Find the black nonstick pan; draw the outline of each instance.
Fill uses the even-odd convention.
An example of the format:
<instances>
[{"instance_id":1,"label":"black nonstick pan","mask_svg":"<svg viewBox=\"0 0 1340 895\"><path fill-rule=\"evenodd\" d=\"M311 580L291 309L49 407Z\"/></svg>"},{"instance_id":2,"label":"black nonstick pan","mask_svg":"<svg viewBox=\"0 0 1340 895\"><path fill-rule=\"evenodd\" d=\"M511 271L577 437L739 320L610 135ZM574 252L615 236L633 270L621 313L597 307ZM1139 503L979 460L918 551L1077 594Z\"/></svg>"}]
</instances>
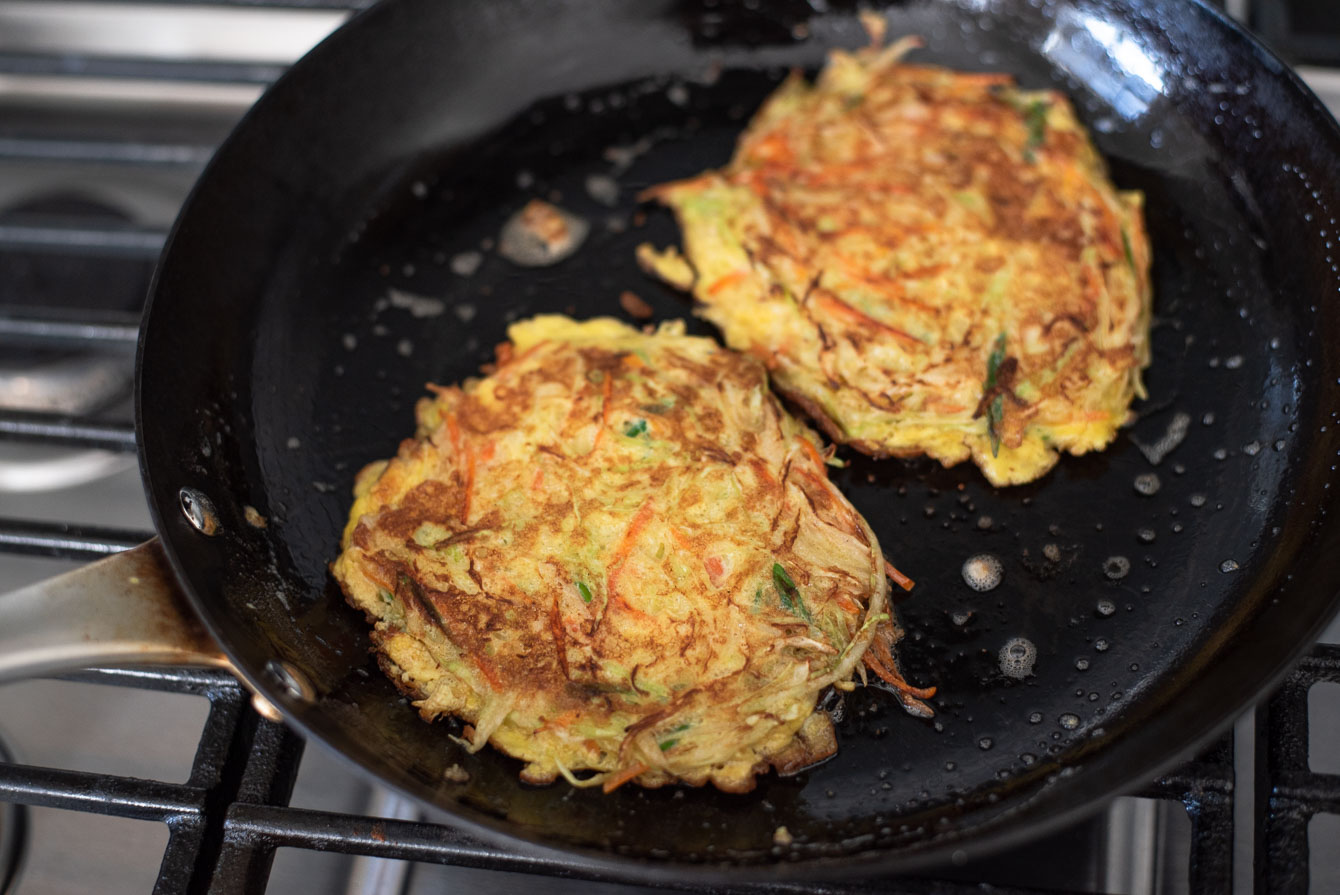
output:
<instances>
[{"instance_id":1,"label":"black nonstick pan","mask_svg":"<svg viewBox=\"0 0 1340 895\"><path fill-rule=\"evenodd\" d=\"M1316 636L1337 607L1340 322L1337 318L1340 132L1288 68L1211 8L1188 2L907 2L886 5L890 35L921 34L916 60L1015 73L1026 86L1057 86L1072 97L1123 187L1145 190L1155 258L1154 358L1136 420L1105 453L1065 459L1040 483L1000 491L971 468L854 456L834 477L917 587L897 607L908 633L899 651L908 680L938 687L934 720L910 718L887 691L862 688L842 700L838 756L791 779L768 775L746 796L684 788L599 792L521 785L516 762L488 749L469 757L448 737L452 724L424 725L370 660L364 619L346 606L328 576L358 467L389 454L412 429L412 406L426 382L455 383L488 362L509 321L541 311L626 317L618 296L632 290L662 318L691 317L688 300L637 271L634 246L678 240L668 212L637 203L640 189L725 162L748 116L791 67L814 69L830 47L865 43L854 4L388 0L366 11L294 67L256 106L213 160L178 220L156 277L141 337L138 388L142 467L165 551L192 607L247 681L307 735L481 836L569 849L621 874L663 880L876 876L974 856L1059 827L1192 752L1267 690ZM496 251L504 220L535 197L550 200L591 225L581 249L554 267L521 268ZM988 593L969 588L961 568L978 553L999 558L1004 580ZM465 783L443 778L451 764L469 772Z\"/></svg>"}]
</instances>

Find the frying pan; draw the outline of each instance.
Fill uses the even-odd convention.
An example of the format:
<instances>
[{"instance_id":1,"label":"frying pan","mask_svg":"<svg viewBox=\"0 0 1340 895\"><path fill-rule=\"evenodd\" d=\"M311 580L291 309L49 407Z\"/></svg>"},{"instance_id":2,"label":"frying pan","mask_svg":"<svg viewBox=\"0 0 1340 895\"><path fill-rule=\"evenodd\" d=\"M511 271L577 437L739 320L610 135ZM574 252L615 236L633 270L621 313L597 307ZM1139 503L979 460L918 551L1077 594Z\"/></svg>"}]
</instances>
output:
<instances>
[{"instance_id":1,"label":"frying pan","mask_svg":"<svg viewBox=\"0 0 1340 895\"><path fill-rule=\"evenodd\" d=\"M1042 482L998 491L971 468L857 457L834 477L917 587L897 608L909 633L899 649L907 678L939 687L934 720L911 719L882 689L859 689L840 704L838 756L791 779L768 775L746 796L685 788L599 792L521 785L518 763L490 749L469 757L447 737L453 723L423 724L370 660L364 619L345 606L328 573L358 467L394 452L425 382L457 382L489 360L509 320L542 311L621 315L620 290L636 291L661 318L690 316L687 300L636 271L634 245L678 239L668 213L636 203L639 189L725 162L747 117L790 67L816 68L829 48L865 43L852 3L674 3L388 0L363 13L298 64L263 97L213 159L171 233L144 316L137 377L141 466L164 553L208 639L157 596L131 633L157 647L105 648L105 656L201 656L215 640L247 683L301 732L484 838L567 849L612 872L663 881L870 876L969 858L1061 826L1193 751L1275 683L1336 610L1338 394L1337 226L1340 132L1284 64L1208 6L1149 2L909 2L886 5L891 34L919 33L927 44L914 58L968 69L1013 71L1026 86L1056 86L1071 95L1122 186L1145 191L1155 256L1154 358L1136 420L1106 452L1064 459ZM534 196L549 198L592 224L578 254L550 268L521 268L498 256L493 243L506 218ZM980 552L1001 560L1004 580L988 593L968 588L960 569ZM26 621L27 662L47 666L70 657ZM122 599L141 599L151 574L121 567L91 577L117 578ZM617 178L617 197L587 188L591 176ZM55 605L74 616L78 588L67 584ZM23 653L10 610L3 649ZM443 779L453 763L469 771L468 783ZM795 839L786 849L772 842L779 825Z\"/></svg>"}]
</instances>

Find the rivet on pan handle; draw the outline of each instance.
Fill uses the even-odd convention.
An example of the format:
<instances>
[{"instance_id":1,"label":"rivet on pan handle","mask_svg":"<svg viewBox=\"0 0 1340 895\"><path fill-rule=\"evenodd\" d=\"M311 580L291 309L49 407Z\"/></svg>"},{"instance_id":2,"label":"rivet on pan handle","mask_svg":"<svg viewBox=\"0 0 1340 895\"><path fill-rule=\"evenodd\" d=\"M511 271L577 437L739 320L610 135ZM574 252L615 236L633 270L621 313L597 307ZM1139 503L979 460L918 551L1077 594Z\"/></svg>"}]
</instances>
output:
<instances>
[{"instance_id":1,"label":"rivet on pan handle","mask_svg":"<svg viewBox=\"0 0 1340 895\"><path fill-rule=\"evenodd\" d=\"M169 567L158 538L73 571L0 596L0 681L98 665L175 664L232 667L215 641L194 616Z\"/></svg>"}]
</instances>

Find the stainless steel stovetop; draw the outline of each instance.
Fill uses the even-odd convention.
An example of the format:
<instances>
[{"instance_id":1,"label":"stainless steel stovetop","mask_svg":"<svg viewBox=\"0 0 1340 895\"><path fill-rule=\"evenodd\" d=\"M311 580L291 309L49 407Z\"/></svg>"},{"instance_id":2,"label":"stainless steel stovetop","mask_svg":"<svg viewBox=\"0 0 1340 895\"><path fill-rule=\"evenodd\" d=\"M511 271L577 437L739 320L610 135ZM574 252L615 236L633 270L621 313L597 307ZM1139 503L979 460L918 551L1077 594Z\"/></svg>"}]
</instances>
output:
<instances>
[{"instance_id":1,"label":"stainless steel stovetop","mask_svg":"<svg viewBox=\"0 0 1340 895\"><path fill-rule=\"evenodd\" d=\"M355 3L285 3L272 8L237 2L204 6L164 3L0 2L0 327L7 312L59 303L97 310L109 324L103 350L92 354L21 348L0 353L0 409L56 410L127 419L134 321L152 263L175 212L214 146L273 76L346 18ZM0 686L0 737L26 763L171 781L186 779L208 706L201 698L54 680L39 680ZM150 532L151 527L133 454L32 445L0 439L0 520L18 518ZM1014 864L1032 864L1033 877L1004 861L987 880L1008 884L1126 893L1187 891L1186 814L1148 799L1122 798L1093 827L1094 856L1038 861L1046 846ZM77 892L138 893L152 891L169 832L153 824L50 809L31 810L26 857L15 891L24 895ZM456 886L475 891L613 891L623 887L382 860L294 849L279 851L268 892L418 892ZM369 785L314 747L304 757L292 804L334 811L412 818L415 808ZM1315 771L1340 773L1340 757L1318 768L1316 756L1340 756L1340 685L1313 687L1312 738ZM1340 817L1318 814L1309 830L1314 858L1312 892L1340 892ZM0 553L0 592L13 589L72 567L72 563ZM82 272L51 250L82 238L98 257L116 259L112 278L101 267ZM1303 72L1334 109L1340 108L1340 72L1316 69ZM1250 715L1236 731L1237 765L1250 769L1254 740ZM1242 830L1251 831L1251 787L1239 787L1234 809ZM1250 850L1245 849L1234 871L1240 892L1251 886ZM0 813L0 862L7 819ZM1340 644L1340 623L1326 637ZM70 220L93 222L81 232Z\"/></svg>"}]
</instances>

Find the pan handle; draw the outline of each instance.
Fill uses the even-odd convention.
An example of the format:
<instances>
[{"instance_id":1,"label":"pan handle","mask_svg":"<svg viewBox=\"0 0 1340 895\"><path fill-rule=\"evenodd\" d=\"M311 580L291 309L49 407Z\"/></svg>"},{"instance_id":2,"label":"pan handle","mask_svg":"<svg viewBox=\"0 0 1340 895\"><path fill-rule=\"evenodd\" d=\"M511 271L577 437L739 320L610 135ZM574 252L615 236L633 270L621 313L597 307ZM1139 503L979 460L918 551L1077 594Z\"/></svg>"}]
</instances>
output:
<instances>
[{"instance_id":1,"label":"pan handle","mask_svg":"<svg viewBox=\"0 0 1340 895\"><path fill-rule=\"evenodd\" d=\"M68 671L96 665L176 664L232 667L213 638L196 617L177 584L158 538L153 539L132 549L16 591L0 594L0 682L57 671Z\"/></svg>"}]
</instances>

